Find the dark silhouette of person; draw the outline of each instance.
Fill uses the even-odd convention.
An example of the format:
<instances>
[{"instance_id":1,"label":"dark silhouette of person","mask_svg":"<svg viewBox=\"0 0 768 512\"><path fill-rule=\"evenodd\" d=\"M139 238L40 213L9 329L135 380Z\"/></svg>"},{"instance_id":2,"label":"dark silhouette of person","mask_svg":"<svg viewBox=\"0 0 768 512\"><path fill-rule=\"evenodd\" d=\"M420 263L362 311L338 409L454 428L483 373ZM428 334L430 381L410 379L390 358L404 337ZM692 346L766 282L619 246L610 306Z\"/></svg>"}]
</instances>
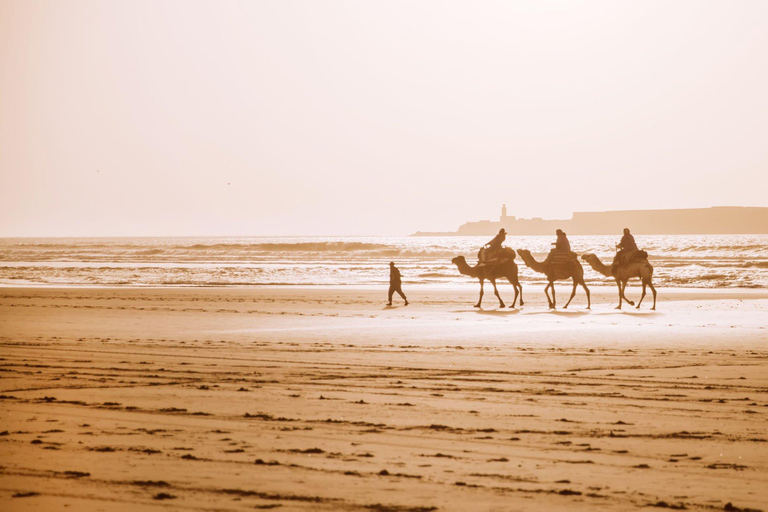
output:
<instances>
[{"instance_id":1,"label":"dark silhouette of person","mask_svg":"<svg viewBox=\"0 0 768 512\"><path fill-rule=\"evenodd\" d=\"M388 295L388 303L387 305L391 306L394 293L396 292L402 297L405 302L405 306L410 305L405 295L402 290L401 285L401 274L399 270L395 266L394 262L390 262L390 285Z\"/></svg>"},{"instance_id":2,"label":"dark silhouette of person","mask_svg":"<svg viewBox=\"0 0 768 512\"><path fill-rule=\"evenodd\" d=\"M566 233L561 230L562 229L557 229L556 232L557 238L556 242L551 243L554 247L550 252L545 261L545 263L552 262L553 257L558 254L562 255L566 255L571 259L571 248Z\"/></svg>"},{"instance_id":3,"label":"dark silhouette of person","mask_svg":"<svg viewBox=\"0 0 768 512\"><path fill-rule=\"evenodd\" d=\"M486 245L486 246L491 254L499 250L506 238L506 232L504 228L501 228L498 234L490 241Z\"/></svg>"},{"instance_id":4,"label":"dark silhouette of person","mask_svg":"<svg viewBox=\"0 0 768 512\"><path fill-rule=\"evenodd\" d=\"M557 239L555 243L554 242L556 252L563 252L570 255L571 249L570 244L568 239L566 233L560 229L556 230Z\"/></svg>"},{"instance_id":5,"label":"dark silhouette of person","mask_svg":"<svg viewBox=\"0 0 768 512\"><path fill-rule=\"evenodd\" d=\"M637 251L638 249L634 238L631 234L629 228L624 228L623 232L623 236L619 244L617 245L617 249L629 251Z\"/></svg>"},{"instance_id":6,"label":"dark silhouette of person","mask_svg":"<svg viewBox=\"0 0 768 512\"><path fill-rule=\"evenodd\" d=\"M504 228L501 228L498 233L494 238L484 245L479 257L481 265L488 261L494 259L500 250L504 241L506 240L506 232Z\"/></svg>"},{"instance_id":7,"label":"dark silhouette of person","mask_svg":"<svg viewBox=\"0 0 768 512\"><path fill-rule=\"evenodd\" d=\"M614 266L623 263L628 262L633 253L639 250L633 236L628 228L624 228L622 237L619 244L616 245L617 253L614 259Z\"/></svg>"}]
</instances>

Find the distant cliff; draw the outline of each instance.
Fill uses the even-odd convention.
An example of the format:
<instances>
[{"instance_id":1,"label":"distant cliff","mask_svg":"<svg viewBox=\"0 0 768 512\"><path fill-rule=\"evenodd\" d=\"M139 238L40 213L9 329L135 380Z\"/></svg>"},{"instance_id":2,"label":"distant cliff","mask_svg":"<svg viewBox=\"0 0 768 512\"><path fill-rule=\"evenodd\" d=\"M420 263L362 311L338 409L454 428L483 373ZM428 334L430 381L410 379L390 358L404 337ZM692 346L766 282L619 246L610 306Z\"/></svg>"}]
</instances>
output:
<instances>
[{"instance_id":1,"label":"distant cliff","mask_svg":"<svg viewBox=\"0 0 768 512\"><path fill-rule=\"evenodd\" d=\"M454 232L417 232L412 236L451 236L494 235L503 227L510 235L552 235L558 227L570 235L592 235L621 233L622 229L626 227L636 234L768 234L768 208L760 207L717 207L693 209L633 210L598 212L575 212L570 220L547 220L539 218L521 219L507 215L505 206L499 221L486 220L465 223Z\"/></svg>"}]
</instances>

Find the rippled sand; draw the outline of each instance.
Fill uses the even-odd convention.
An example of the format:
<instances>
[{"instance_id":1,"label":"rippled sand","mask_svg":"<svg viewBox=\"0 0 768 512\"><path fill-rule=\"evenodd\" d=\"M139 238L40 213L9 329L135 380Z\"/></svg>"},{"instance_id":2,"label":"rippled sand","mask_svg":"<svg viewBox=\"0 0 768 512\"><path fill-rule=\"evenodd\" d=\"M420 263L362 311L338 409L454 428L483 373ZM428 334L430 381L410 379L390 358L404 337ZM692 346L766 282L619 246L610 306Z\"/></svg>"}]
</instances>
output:
<instances>
[{"instance_id":1,"label":"rippled sand","mask_svg":"<svg viewBox=\"0 0 768 512\"><path fill-rule=\"evenodd\" d=\"M703 510L765 508L768 501L768 369L767 292L660 290L658 311L614 311L615 288L593 289L593 311L585 312L581 293L568 311L547 312L540 289L526 288L526 306L519 310L474 310L477 289L469 285L461 292L406 289L413 306L384 308L386 290L323 288L194 289L0 289L0 415L0 510L127 510L162 505L201 510L362 510L385 511L466 510L624 510L649 506Z\"/></svg>"}]
</instances>

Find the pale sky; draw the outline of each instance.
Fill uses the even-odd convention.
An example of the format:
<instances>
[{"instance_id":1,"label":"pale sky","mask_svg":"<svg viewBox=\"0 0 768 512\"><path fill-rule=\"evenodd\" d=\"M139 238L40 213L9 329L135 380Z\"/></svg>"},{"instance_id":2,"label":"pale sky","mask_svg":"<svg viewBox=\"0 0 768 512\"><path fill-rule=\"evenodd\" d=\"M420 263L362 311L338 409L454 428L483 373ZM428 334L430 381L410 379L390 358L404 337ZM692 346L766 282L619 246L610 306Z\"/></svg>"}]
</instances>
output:
<instances>
[{"instance_id":1,"label":"pale sky","mask_svg":"<svg viewBox=\"0 0 768 512\"><path fill-rule=\"evenodd\" d=\"M466 220L495 219L503 202L518 217L568 218L573 211L700 207L719 205L768 206L768 1L511 1L505 2L409 1L74 1L0 0L0 236L257 235L398 235L420 230L453 230Z\"/></svg>"}]
</instances>

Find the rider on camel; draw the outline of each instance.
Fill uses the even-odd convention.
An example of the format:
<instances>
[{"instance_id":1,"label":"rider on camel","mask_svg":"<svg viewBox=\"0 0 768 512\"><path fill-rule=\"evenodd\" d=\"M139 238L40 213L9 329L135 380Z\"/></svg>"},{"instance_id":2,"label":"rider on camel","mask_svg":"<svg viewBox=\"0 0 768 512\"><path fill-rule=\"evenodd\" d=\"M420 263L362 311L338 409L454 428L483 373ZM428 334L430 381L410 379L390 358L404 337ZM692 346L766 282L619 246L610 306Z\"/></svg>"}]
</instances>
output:
<instances>
[{"instance_id":1,"label":"rider on camel","mask_svg":"<svg viewBox=\"0 0 768 512\"><path fill-rule=\"evenodd\" d=\"M556 247L551 250L545 261L545 263L551 262L553 258L558 255L566 255L570 259L572 258L570 244L565 233L561 229L557 229L556 232L557 238L556 242L551 243Z\"/></svg>"},{"instance_id":2,"label":"rider on camel","mask_svg":"<svg viewBox=\"0 0 768 512\"><path fill-rule=\"evenodd\" d=\"M494 238L482 247L478 255L479 264L483 265L495 259L502 248L502 244L506 238L506 232L503 227Z\"/></svg>"},{"instance_id":3,"label":"rider on camel","mask_svg":"<svg viewBox=\"0 0 768 512\"><path fill-rule=\"evenodd\" d=\"M570 244L567 238L566 233L560 229L556 229L557 240L551 245L555 245L555 251L559 252L563 252L570 255L571 249Z\"/></svg>"},{"instance_id":4,"label":"rider on camel","mask_svg":"<svg viewBox=\"0 0 768 512\"><path fill-rule=\"evenodd\" d=\"M506 232L504 228L501 228L499 232L492 240L488 242L485 246L488 250L489 256L493 257L501 248L502 244L506 238Z\"/></svg>"},{"instance_id":5,"label":"rider on camel","mask_svg":"<svg viewBox=\"0 0 768 512\"><path fill-rule=\"evenodd\" d=\"M634 253L639 250L633 236L628 228L624 228L622 237L620 243L616 245L617 253L614 259L613 264L614 267L621 264L629 262L629 260Z\"/></svg>"}]
</instances>

